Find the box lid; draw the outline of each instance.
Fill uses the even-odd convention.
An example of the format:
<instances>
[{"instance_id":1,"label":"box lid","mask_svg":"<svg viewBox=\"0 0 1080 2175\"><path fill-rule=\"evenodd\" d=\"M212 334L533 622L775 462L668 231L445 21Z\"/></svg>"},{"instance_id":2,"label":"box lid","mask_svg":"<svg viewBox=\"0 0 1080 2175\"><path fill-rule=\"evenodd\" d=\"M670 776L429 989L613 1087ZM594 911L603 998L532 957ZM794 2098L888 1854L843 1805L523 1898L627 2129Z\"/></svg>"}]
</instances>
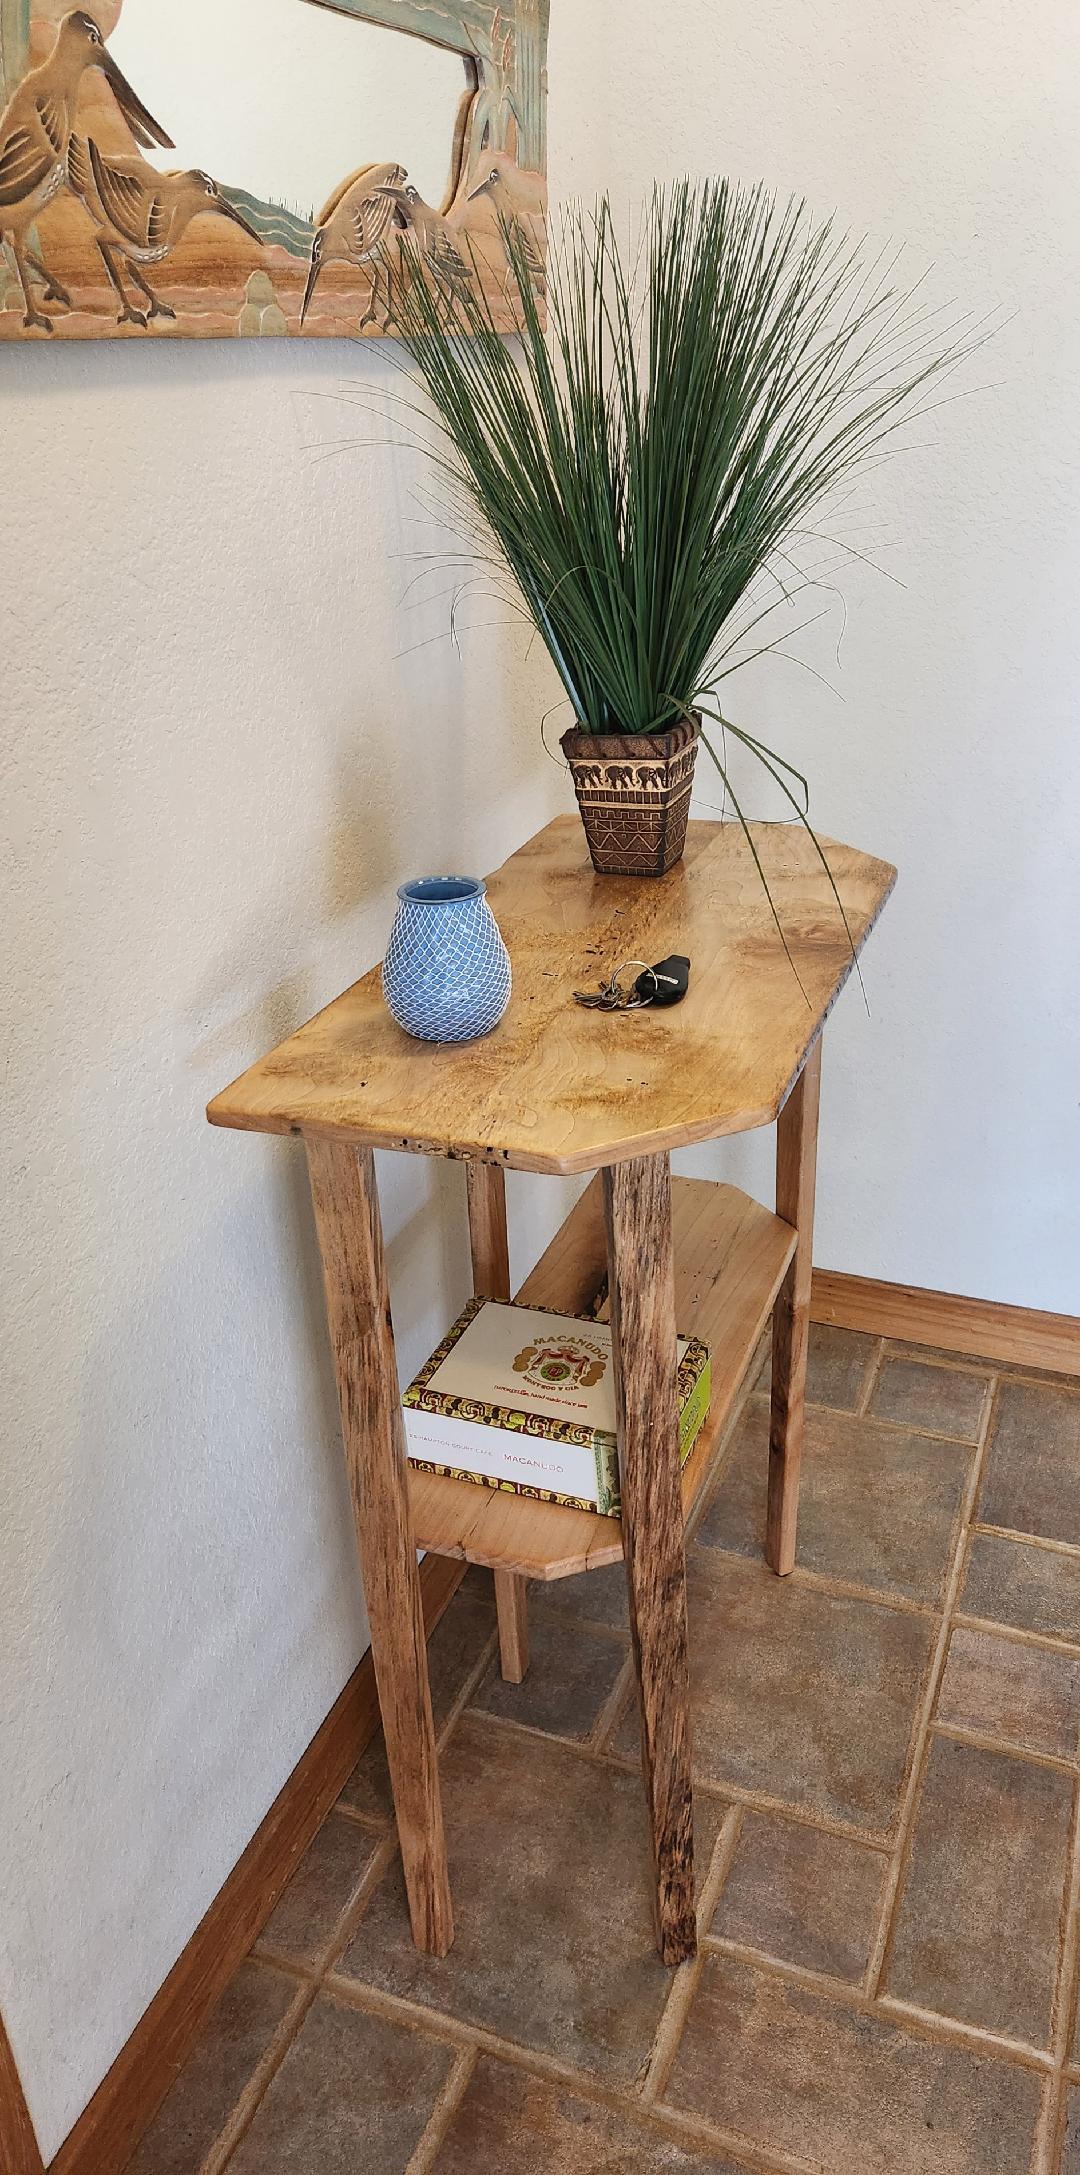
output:
<instances>
[{"instance_id":1,"label":"box lid","mask_svg":"<svg viewBox=\"0 0 1080 2175\"><path fill-rule=\"evenodd\" d=\"M611 1325L586 1316L566 1316L509 1303L474 1298L403 1395L406 1406L516 1429L526 1426L529 1433L578 1442L615 1438L616 1424ZM707 1348L697 1340L679 1339L679 1406L685 1405L708 1359Z\"/></svg>"}]
</instances>

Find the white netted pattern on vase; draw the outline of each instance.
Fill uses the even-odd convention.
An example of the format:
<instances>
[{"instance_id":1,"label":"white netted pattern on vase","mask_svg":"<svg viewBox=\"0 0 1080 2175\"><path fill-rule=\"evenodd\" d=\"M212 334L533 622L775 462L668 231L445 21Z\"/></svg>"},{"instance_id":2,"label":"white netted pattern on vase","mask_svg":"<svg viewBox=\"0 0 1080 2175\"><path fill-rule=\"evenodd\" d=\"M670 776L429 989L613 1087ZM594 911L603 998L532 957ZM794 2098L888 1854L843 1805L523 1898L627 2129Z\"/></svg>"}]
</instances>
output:
<instances>
[{"instance_id":1,"label":"white netted pattern on vase","mask_svg":"<svg viewBox=\"0 0 1080 2175\"><path fill-rule=\"evenodd\" d=\"M382 970L383 993L390 1011L405 1031L421 1039L451 1042L487 1034L504 1015L511 991L510 961L497 926L482 893L461 898L400 900Z\"/></svg>"}]
</instances>

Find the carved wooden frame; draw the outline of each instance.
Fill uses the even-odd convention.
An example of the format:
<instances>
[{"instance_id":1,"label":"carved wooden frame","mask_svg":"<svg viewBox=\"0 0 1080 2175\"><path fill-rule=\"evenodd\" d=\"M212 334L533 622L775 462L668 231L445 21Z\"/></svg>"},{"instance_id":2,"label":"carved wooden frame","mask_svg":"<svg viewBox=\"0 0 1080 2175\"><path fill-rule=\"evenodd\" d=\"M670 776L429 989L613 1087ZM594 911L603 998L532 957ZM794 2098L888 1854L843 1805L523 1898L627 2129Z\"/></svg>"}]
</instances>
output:
<instances>
[{"instance_id":1,"label":"carved wooden frame","mask_svg":"<svg viewBox=\"0 0 1080 2175\"><path fill-rule=\"evenodd\" d=\"M312 336L394 331L390 308L370 310L379 293L370 262L363 258L323 287L338 299L302 320L301 304L314 241L314 225L244 190L237 177L220 178L220 195L255 231L250 240L221 218L196 217L197 248L185 234L157 260L133 250L136 265L152 267L156 288L164 261L166 294L155 297L98 214L86 186L77 187L66 146L60 148L64 176L40 219L21 228L24 255L47 270L50 285L28 297L17 275L10 216L0 198L0 339L147 337ZM472 211L468 200L488 152L524 177L523 199L498 203L502 215L543 222L546 163L546 58L549 0L302 0L460 54L465 79L448 156L449 183L441 205L430 208L469 263L503 261L498 218L490 204ZM90 73L81 89L74 131L95 132L103 159L139 160L147 192L167 171L167 152L139 150L100 73ZM0 0L0 114L6 114L27 72L35 0ZM116 320L115 301L93 248L103 235L130 290L126 314ZM129 0L84 0L106 38ZM70 290L72 307L61 302L56 287ZM58 10L46 0L41 12L51 21ZM387 176L370 167L373 187ZM174 246L176 290L169 287ZM500 281L490 289L500 311Z\"/></svg>"}]
</instances>

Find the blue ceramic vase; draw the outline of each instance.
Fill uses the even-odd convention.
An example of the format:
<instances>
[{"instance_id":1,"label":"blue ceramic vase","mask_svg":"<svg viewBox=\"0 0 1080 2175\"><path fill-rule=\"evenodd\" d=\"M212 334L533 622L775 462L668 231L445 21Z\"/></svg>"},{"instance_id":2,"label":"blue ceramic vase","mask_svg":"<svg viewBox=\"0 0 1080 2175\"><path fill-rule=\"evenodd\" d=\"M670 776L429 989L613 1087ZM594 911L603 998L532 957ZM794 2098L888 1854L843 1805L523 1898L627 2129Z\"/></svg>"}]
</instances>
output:
<instances>
[{"instance_id":1,"label":"blue ceramic vase","mask_svg":"<svg viewBox=\"0 0 1080 2175\"><path fill-rule=\"evenodd\" d=\"M413 1037L438 1042L457 1042L485 1035L496 1026L506 1010L511 990L511 968L508 954L486 899L483 880L452 876L434 876L415 880L399 887L397 910L382 970L382 986L386 1004L398 1024Z\"/></svg>"}]
</instances>

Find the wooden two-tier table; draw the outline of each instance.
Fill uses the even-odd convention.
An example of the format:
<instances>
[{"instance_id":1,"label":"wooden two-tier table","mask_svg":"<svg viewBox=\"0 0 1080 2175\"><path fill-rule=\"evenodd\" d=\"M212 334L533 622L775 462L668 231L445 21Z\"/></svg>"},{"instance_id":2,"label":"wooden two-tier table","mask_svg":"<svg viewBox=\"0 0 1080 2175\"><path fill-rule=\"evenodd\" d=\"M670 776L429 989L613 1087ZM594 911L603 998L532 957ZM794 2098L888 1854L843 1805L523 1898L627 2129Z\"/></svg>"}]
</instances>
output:
<instances>
[{"instance_id":1,"label":"wooden two-tier table","mask_svg":"<svg viewBox=\"0 0 1080 2175\"><path fill-rule=\"evenodd\" d=\"M848 923L846 928L814 844L799 826L755 825L753 834L792 957L787 958L752 856L737 823L691 823L683 862L661 880L594 875L576 815L553 821L489 878L488 895L513 961L513 995L499 1029L478 1042L444 1047L411 1040L387 1014L375 968L210 1103L215 1125L302 1135L306 1144L366 1600L413 1934L420 1948L445 1955L453 1926L417 1564L417 1547L494 1569L505 1674L519 1679L527 1664L526 1581L565 1577L625 1559L640 1703L643 1771L653 1852L659 1951L673 1965L695 1950L684 1525L701 1498L739 1386L772 1310L772 1403L766 1551L778 1575L794 1566L810 1290L821 1027L896 879L893 868L842 844L823 842ZM607 1279L613 1335L622 1517L602 1517L408 1468L374 1169L375 1147L464 1161L476 1292L510 1297L503 1168L558 1174L598 1173L517 1295L526 1304L565 1313L589 1312ZM731 1186L670 1177L671 1149L777 1122L775 1215ZM577 1007L572 997L629 959L657 960L676 952L692 959L689 993L676 1008L607 1013ZM680 1475L676 1391L676 1329L710 1345L713 1395L707 1420Z\"/></svg>"}]
</instances>

